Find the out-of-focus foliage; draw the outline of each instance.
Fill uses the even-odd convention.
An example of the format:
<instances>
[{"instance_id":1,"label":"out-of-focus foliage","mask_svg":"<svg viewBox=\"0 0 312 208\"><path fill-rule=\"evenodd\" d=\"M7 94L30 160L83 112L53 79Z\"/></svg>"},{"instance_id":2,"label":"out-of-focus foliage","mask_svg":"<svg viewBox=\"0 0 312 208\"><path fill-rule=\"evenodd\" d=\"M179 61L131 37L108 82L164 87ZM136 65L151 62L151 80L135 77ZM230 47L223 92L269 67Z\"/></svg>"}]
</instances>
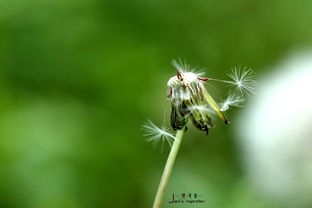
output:
<instances>
[{"instance_id":1,"label":"out-of-focus foliage","mask_svg":"<svg viewBox=\"0 0 312 208\"><path fill-rule=\"evenodd\" d=\"M252 1L244 0L224 1L184 0L174 1L138 0L132 1L102 0L0 0L0 207L13 208L31 208L144 207L151 206L168 150L161 153L143 140L140 127L148 117L162 123L164 110L168 118L170 109L165 100L167 79L175 73L169 62L176 57L186 58L193 65L203 67L209 76L224 78L232 66L247 65L262 75L258 68L264 68L292 49L309 46L312 40L311 13L312 2L307 0L291 1L276 0L270 1ZM253 190L245 178L235 137L230 127L225 127L219 122L208 137L192 128L187 133L172 176L166 201L170 200L170 193L197 192L205 196L206 207L232 207L237 208L280 207L273 202L263 198ZM229 113L229 117L235 117L237 113ZM215 91L216 96L222 94Z\"/></svg>"}]
</instances>

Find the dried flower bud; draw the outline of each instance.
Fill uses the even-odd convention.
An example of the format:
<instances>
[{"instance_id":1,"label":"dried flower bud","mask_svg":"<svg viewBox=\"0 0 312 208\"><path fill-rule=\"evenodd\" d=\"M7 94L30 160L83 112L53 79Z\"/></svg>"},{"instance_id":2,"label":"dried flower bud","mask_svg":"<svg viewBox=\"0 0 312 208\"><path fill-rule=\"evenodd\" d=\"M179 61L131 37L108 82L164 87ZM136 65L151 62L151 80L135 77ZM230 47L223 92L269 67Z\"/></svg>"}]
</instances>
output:
<instances>
[{"instance_id":1,"label":"dried flower bud","mask_svg":"<svg viewBox=\"0 0 312 208\"><path fill-rule=\"evenodd\" d=\"M230 124L227 119L219 107L214 100L210 95L206 89L204 85L205 81L209 80L209 78L200 77L201 74L196 73L192 72L187 72L175 62L177 70L177 75L170 78L167 84L169 88L169 92L168 97L170 99L172 107L171 118L171 125L174 130L181 130L186 124L190 117L195 127L199 129L208 133L209 128L214 126L212 122L211 116L208 108L210 107L226 124Z\"/></svg>"},{"instance_id":2,"label":"dried flower bud","mask_svg":"<svg viewBox=\"0 0 312 208\"><path fill-rule=\"evenodd\" d=\"M242 68L241 67L233 68L231 72L228 75L232 80L222 80L209 77L203 77L204 73L198 73L183 61L178 62L174 60L172 63L177 70L177 74L169 79L167 86L169 87L167 96L171 103L172 108L170 121L173 130L180 130L187 127L186 126L189 120L191 120L194 126L208 134L209 128L215 127L212 121L212 115L216 115L222 119L225 124L230 124L228 120L223 113L232 107L241 107L243 102L245 101L244 97L253 94L256 84L254 73L251 69L246 67ZM175 138L168 128L164 126L158 127L150 121L143 126L146 136L150 137L147 140L156 144L160 141L162 141L162 145L166 140L170 145ZM208 81L216 81L225 83L230 86L230 92L225 100L219 106L208 92L204 84Z\"/></svg>"}]
</instances>

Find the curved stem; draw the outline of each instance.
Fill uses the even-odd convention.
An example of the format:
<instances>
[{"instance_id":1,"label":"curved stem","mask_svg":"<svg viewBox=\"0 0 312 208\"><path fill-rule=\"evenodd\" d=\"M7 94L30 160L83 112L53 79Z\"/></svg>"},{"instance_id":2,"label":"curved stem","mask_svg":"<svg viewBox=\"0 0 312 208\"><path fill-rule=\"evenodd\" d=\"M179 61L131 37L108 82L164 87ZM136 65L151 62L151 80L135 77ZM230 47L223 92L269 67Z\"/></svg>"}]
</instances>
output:
<instances>
[{"instance_id":1,"label":"curved stem","mask_svg":"<svg viewBox=\"0 0 312 208\"><path fill-rule=\"evenodd\" d=\"M166 164L161 178L160 183L158 187L157 194L156 194L153 206L153 208L161 208L161 205L163 201L165 192L167 187L172 170L178 151L182 140L185 129L185 128L182 129L177 131L175 138L175 139L171 148Z\"/></svg>"}]
</instances>

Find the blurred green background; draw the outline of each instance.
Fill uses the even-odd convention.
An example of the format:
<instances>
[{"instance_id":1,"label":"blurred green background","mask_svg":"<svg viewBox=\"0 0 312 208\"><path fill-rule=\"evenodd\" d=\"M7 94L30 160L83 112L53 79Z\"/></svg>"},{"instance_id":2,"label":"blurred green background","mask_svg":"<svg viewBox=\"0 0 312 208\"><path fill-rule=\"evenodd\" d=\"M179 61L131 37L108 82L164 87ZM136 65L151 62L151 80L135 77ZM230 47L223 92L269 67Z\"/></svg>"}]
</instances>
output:
<instances>
[{"instance_id":1,"label":"blurred green background","mask_svg":"<svg viewBox=\"0 0 312 208\"><path fill-rule=\"evenodd\" d=\"M263 1L236 0L230 1L209 0L175 1L137 0L131 1L105 0L0 0L0 208L50 208L151 207L153 199L169 149L165 148L163 152L143 140L141 126L148 118L161 125L164 118L169 119L170 107L166 99L166 82L175 72L170 63L173 58L187 59L191 65L203 68L209 76L224 79L232 66L246 65L254 69L259 77L268 72L263 70L294 49L310 46L312 42L311 12L312 2L308 0L290 1L279 0ZM174 169L164 207L168 207L171 193L197 193L203 195L206 202L204 207L215 208L283 207L278 203L264 198L253 189L246 179L233 126L223 126L221 121L216 121L217 126L207 135L192 128L187 132ZM226 91L217 84L213 93L220 101ZM241 113L238 109L227 113L232 120Z\"/></svg>"}]
</instances>

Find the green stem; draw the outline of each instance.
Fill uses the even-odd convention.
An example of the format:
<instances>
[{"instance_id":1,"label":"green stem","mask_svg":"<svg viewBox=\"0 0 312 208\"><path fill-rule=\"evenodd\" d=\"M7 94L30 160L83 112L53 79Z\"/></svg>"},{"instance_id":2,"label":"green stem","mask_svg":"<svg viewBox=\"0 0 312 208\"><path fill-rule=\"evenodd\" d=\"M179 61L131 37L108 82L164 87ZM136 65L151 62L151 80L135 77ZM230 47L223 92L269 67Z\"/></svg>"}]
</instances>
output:
<instances>
[{"instance_id":1,"label":"green stem","mask_svg":"<svg viewBox=\"0 0 312 208\"><path fill-rule=\"evenodd\" d=\"M165 192L167 187L172 170L178 151L182 140L185 129L184 127L182 130L178 130L176 134L175 139L171 148L165 167L161 178L160 183L158 187L157 193L154 201L153 208L161 208L161 205L163 201Z\"/></svg>"}]
</instances>

